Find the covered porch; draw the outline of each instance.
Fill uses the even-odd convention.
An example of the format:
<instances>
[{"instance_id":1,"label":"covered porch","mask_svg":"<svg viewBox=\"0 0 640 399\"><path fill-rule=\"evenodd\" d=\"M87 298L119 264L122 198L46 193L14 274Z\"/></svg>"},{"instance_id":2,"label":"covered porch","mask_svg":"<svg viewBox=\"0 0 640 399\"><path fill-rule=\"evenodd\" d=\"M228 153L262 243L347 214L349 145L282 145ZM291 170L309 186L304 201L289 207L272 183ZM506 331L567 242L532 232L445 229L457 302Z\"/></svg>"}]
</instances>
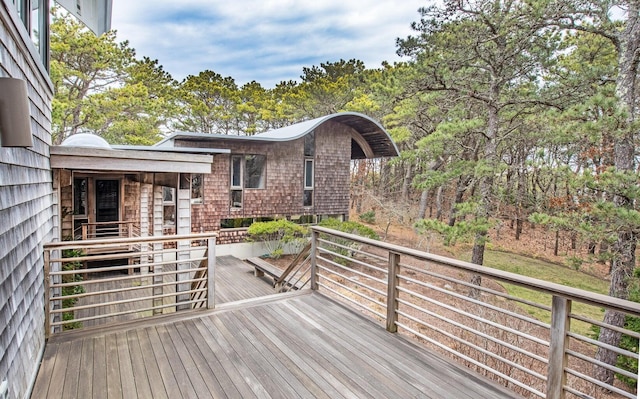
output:
<instances>
[{"instance_id":1,"label":"covered porch","mask_svg":"<svg viewBox=\"0 0 640 399\"><path fill-rule=\"evenodd\" d=\"M171 234L191 234L191 204L202 200L202 175L210 174L214 153L229 152L215 149L135 147L113 148L99 137L88 134L78 134L70 138L61 145L51 147L51 167L53 171L54 189L60 221L60 237L65 240L94 239L113 237L132 237Z\"/></svg>"}]
</instances>

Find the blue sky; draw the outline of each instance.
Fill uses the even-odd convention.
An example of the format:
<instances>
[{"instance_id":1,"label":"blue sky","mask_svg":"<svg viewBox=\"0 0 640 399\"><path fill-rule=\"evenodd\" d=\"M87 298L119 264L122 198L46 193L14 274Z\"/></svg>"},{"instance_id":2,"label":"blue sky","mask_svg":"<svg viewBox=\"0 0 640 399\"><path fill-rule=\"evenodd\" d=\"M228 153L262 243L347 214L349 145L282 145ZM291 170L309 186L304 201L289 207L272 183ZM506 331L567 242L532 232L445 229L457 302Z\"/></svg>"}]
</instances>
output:
<instances>
[{"instance_id":1,"label":"blue sky","mask_svg":"<svg viewBox=\"0 0 640 399\"><path fill-rule=\"evenodd\" d=\"M146 56L157 60L177 81L208 68L224 76L232 76L239 85L255 80L270 89L282 80L299 80L303 68L330 61L355 58L363 61L367 68L378 68L383 61L395 62L401 60L395 53L395 39L411 34L410 23L419 19L418 8L430 4L427 0L182 0L114 0L113 5L112 28L118 31L118 40L128 40L139 56Z\"/></svg>"}]
</instances>

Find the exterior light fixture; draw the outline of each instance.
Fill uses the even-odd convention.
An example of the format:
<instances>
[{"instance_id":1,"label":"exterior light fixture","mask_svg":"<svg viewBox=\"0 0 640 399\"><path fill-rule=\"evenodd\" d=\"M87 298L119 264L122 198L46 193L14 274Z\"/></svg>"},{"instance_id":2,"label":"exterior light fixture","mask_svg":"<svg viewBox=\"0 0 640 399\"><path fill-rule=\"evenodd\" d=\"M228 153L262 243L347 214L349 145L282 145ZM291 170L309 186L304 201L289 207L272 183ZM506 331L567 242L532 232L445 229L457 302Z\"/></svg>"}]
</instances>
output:
<instances>
[{"instance_id":1,"label":"exterior light fixture","mask_svg":"<svg viewBox=\"0 0 640 399\"><path fill-rule=\"evenodd\" d=\"M20 79L4 77L0 77L0 147L29 147L33 145L33 141L31 129L31 122L26 82Z\"/></svg>"}]
</instances>

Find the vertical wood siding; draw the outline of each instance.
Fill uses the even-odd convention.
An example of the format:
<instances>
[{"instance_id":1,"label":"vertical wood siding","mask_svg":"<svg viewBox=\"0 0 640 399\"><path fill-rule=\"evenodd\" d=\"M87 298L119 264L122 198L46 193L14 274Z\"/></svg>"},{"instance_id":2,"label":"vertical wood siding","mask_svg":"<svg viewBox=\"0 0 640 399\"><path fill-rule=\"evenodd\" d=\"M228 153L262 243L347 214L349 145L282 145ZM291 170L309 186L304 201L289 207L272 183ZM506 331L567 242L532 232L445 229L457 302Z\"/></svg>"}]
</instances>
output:
<instances>
[{"instance_id":1,"label":"vertical wood siding","mask_svg":"<svg viewBox=\"0 0 640 399\"><path fill-rule=\"evenodd\" d=\"M51 142L51 85L48 77L44 76L32 44L24 41L28 35L19 22L11 1L0 0L0 76L20 78L27 82L30 104L34 146L29 148L0 148L0 382L5 379L9 382L9 398L21 398L27 395L38 368L38 364L44 345L43 256L42 244L54 238L54 210L52 192L52 177L49 160L49 146Z\"/></svg>"}]
</instances>

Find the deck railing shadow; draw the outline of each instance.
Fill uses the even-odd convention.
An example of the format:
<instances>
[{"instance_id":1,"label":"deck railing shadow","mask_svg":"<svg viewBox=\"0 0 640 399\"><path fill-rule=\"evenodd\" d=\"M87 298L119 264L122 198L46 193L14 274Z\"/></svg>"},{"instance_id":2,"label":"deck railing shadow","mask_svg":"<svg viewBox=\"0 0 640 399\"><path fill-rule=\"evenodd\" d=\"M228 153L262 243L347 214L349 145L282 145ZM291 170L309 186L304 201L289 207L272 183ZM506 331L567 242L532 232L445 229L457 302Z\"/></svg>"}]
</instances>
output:
<instances>
[{"instance_id":1,"label":"deck railing shadow","mask_svg":"<svg viewBox=\"0 0 640 399\"><path fill-rule=\"evenodd\" d=\"M44 246L45 266L45 330L47 335L68 329L86 327L104 323L163 314L198 307L213 307L213 281L215 262L215 234L193 234L155 237L142 237L99 239L50 243ZM203 268L211 272L203 273Z\"/></svg>"},{"instance_id":2,"label":"deck railing shadow","mask_svg":"<svg viewBox=\"0 0 640 399\"><path fill-rule=\"evenodd\" d=\"M312 227L311 269L308 275L312 288L346 302L375 319L389 331L409 335L434 351L454 359L526 397L557 398L636 398L638 375L638 346L632 351L598 342L598 330L608 328L638 342L640 334L625 328L620 328L603 323L604 309L610 309L631 317L640 317L640 304L447 258L403 247L319 227ZM595 357L597 349L614 351L623 367L601 363ZM610 371L617 376L612 383L604 383L594 377L594 371L598 366ZM472 274L481 276L481 287L470 283ZM524 291L535 292L540 300L525 299ZM517 287L510 295L504 287Z\"/></svg>"}]
</instances>

